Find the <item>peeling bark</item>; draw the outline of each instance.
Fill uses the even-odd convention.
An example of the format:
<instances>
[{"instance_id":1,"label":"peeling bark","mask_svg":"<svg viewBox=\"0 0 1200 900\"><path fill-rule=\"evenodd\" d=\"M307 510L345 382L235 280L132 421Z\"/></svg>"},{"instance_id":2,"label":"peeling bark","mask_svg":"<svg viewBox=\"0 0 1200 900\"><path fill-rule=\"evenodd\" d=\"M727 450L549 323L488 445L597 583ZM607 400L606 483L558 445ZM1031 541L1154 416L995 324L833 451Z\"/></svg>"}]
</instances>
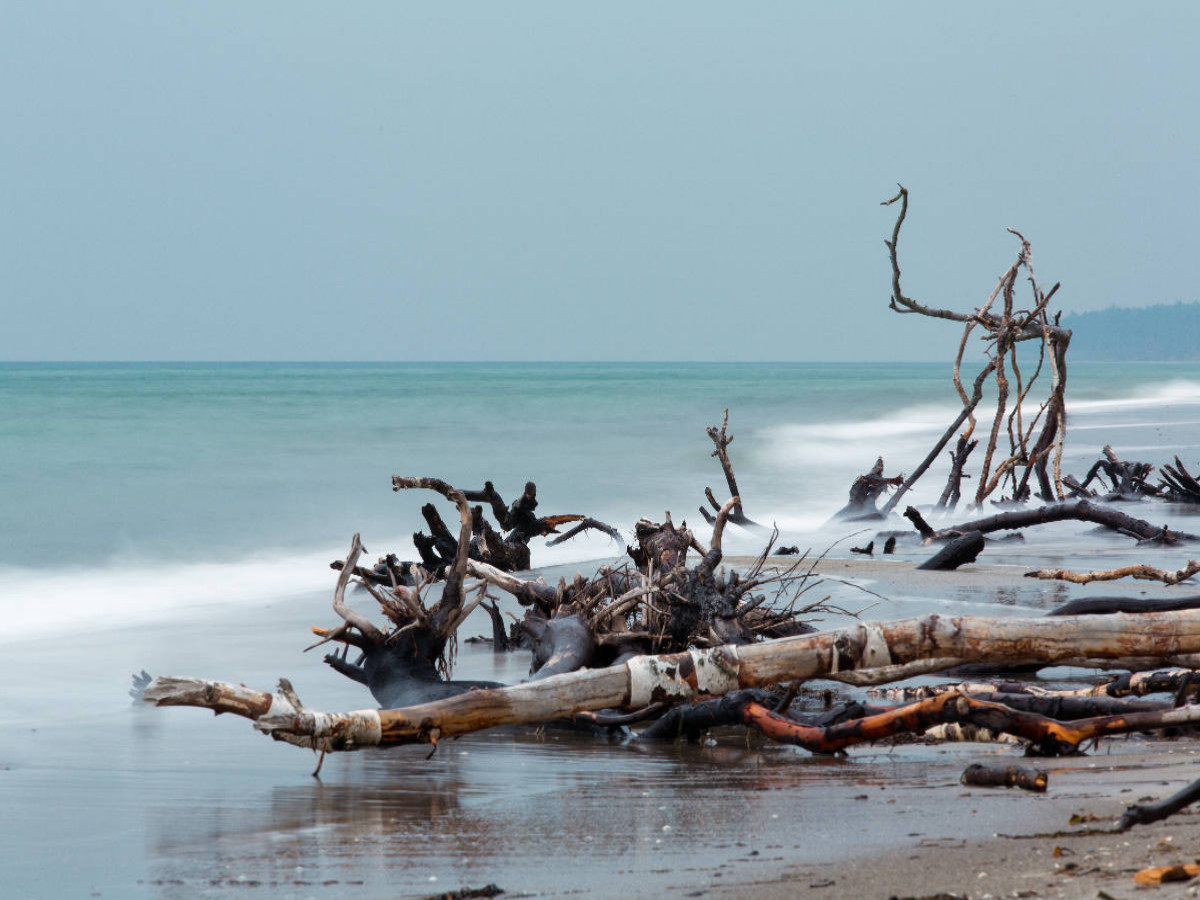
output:
<instances>
[{"instance_id":1,"label":"peeling bark","mask_svg":"<svg viewBox=\"0 0 1200 900\"><path fill-rule=\"evenodd\" d=\"M738 689L932 659L944 666L957 662L1007 660L1050 664L1078 658L1163 657L1200 651L1200 612L1169 613L1022 619L931 616L863 625L741 647L728 646L656 657L638 657L622 665L599 670L583 670L513 687L475 690L442 701L404 708L373 711L380 745L422 742L500 725L539 722L584 711L618 707L641 707L660 702L688 702L705 694L722 695ZM358 713L327 716L256 717L261 730L320 749L343 729L353 729L355 750L365 740L361 726L347 724ZM224 696L231 688L212 682L157 679L145 692L148 703L213 707L208 698ZM1134 713L1119 717L1129 731L1149 727L1146 716L1156 716L1154 728L1191 722L1198 712L1190 707L1158 713ZM1048 732L1052 738L1077 742L1088 735L1077 722L1066 732ZM1093 729L1091 736L1114 731L1110 722L1107 731ZM270 695L259 694L259 701L271 705Z\"/></svg>"}]
</instances>

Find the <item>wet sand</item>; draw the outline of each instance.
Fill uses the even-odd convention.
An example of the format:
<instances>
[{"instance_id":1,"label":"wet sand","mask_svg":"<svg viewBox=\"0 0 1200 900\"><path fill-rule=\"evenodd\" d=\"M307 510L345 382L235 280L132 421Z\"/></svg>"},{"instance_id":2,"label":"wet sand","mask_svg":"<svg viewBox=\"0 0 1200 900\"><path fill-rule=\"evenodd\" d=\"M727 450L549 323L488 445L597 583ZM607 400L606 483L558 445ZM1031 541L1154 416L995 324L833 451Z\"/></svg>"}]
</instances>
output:
<instances>
[{"instance_id":1,"label":"wet sand","mask_svg":"<svg viewBox=\"0 0 1200 900\"><path fill-rule=\"evenodd\" d=\"M246 721L187 709L155 710L133 706L125 695L130 671L214 677L266 688L287 675L307 704L327 710L369 705L365 690L325 669L316 653L301 655L310 624L330 624L329 596L313 594L238 609L216 606L140 627L61 635L50 641L7 639L0 649L0 678L6 686L0 759L5 897L414 897L495 883L513 896L890 897L946 892L983 896L1125 896L1133 892L1132 872L1144 866L1189 861L1200 852L1200 817L1187 814L1122 835L1080 832L1110 828L1127 802L1164 796L1200 774L1200 742L1135 739L1107 741L1091 756L1041 762L1051 773L1047 794L962 788L957 777L971 762L1020 763L1019 751L1003 745L874 746L852 749L845 759L820 758L731 730L699 746L649 747L558 732L500 731L444 742L432 759L419 747L331 756L314 780L315 756L261 737ZM1126 583L1079 587L1022 579L1012 566L971 567L956 573L918 573L906 562L826 560L818 568L828 576L859 581L890 597L869 615L886 619L950 605L973 614L1032 614L1074 596L1123 593L1180 595L1190 589ZM457 665L460 677L519 681L528 659L463 644ZM833 582L823 587L838 600L864 599L861 592ZM1069 826L1073 814L1101 817L1099 821ZM481 620L464 633L486 632Z\"/></svg>"}]
</instances>

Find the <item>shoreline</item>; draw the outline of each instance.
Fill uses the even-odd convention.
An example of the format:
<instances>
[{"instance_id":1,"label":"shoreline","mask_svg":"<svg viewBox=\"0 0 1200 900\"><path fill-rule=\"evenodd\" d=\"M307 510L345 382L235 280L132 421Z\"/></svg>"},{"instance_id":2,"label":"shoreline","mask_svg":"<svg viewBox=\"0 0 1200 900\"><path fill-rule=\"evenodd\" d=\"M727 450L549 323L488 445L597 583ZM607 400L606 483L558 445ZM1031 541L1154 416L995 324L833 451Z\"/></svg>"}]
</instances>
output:
<instances>
[{"instance_id":1,"label":"shoreline","mask_svg":"<svg viewBox=\"0 0 1200 900\"><path fill-rule=\"evenodd\" d=\"M1025 763L1015 746L994 744L874 745L853 748L845 758L819 757L729 730L697 745L650 747L550 731L498 730L443 743L431 759L425 747L332 755L314 780L315 757L257 734L245 720L188 710L132 707L126 694L131 671L219 678L266 689L286 675L307 705L322 710L355 709L371 702L361 687L328 671L317 654L302 655L310 625L330 623L329 596L324 592L275 598L241 606L213 605L205 615L79 633L61 642L9 642L0 671L14 698L2 717L12 740L0 752L0 781L7 798L0 820L23 840L0 853L15 896L244 897L251 881L259 898L328 897L380 900L497 884L512 896L644 896L881 898L936 893L1094 897L1100 888L1121 897L1137 867L1191 861L1186 848L1200 845L1200 817L1187 812L1121 836L1087 834L1143 796L1162 798L1200 773L1200 742L1109 738L1091 756L1032 761L1051 772L1048 793L961 788L957 778L971 762ZM896 618L929 606L972 614L1039 615L1063 596L1118 592L1129 585L1060 586L1021 577L1016 566L971 566L952 573L916 571L911 561L825 559L818 568L829 578L863 582L891 599L873 614ZM518 681L526 675L528 654L498 655L464 643L459 650L457 677ZM1132 591L1178 596L1188 588L1137 583ZM1070 827L1072 814L1110 818ZM70 870L55 864L67 847L76 863ZM1062 837L998 838L993 835L1054 835ZM487 633L482 620L463 634Z\"/></svg>"}]
</instances>

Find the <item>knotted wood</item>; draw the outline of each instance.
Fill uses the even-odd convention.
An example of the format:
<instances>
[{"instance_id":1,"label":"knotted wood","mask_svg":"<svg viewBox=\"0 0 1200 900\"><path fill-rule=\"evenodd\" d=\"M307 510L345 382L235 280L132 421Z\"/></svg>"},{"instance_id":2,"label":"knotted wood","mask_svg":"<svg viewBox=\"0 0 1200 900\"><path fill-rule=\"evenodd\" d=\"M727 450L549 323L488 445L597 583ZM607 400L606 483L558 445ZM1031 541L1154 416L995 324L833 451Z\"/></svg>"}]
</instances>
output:
<instances>
[{"instance_id":1,"label":"knotted wood","mask_svg":"<svg viewBox=\"0 0 1200 900\"><path fill-rule=\"evenodd\" d=\"M319 749L357 749L363 746L434 742L440 737L505 725L540 722L589 710L691 701L700 696L718 696L738 688L759 687L790 681L853 674L866 678L879 671L902 678L913 664L929 666L931 671L967 662L1040 663L1046 665L1082 659L1165 658L1200 652L1200 610L1149 614L1030 618L996 618L930 615L894 621L859 624L840 629L742 646L727 645L704 651L637 657L627 663L598 670L583 670L510 687L473 690L455 697L406 708L323 714L302 709L263 715L262 704L283 709L280 696L198 679L156 679L145 691L145 701L161 705L192 705L245 716L271 736Z\"/></svg>"}]
</instances>

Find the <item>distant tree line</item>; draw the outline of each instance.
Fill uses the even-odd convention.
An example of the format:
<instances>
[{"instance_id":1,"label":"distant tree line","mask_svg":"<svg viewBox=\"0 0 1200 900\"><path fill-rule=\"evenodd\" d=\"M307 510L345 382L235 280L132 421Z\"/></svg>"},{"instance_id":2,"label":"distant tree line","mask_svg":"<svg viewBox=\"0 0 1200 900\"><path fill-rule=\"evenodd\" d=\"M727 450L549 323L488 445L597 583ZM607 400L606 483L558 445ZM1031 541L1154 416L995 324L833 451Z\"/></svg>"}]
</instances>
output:
<instances>
[{"instance_id":1,"label":"distant tree line","mask_svg":"<svg viewBox=\"0 0 1200 900\"><path fill-rule=\"evenodd\" d=\"M1200 360L1200 301L1133 308L1110 307L1106 309L1065 315L1061 323L1072 330L1071 357L1077 361L1167 361Z\"/></svg>"}]
</instances>

